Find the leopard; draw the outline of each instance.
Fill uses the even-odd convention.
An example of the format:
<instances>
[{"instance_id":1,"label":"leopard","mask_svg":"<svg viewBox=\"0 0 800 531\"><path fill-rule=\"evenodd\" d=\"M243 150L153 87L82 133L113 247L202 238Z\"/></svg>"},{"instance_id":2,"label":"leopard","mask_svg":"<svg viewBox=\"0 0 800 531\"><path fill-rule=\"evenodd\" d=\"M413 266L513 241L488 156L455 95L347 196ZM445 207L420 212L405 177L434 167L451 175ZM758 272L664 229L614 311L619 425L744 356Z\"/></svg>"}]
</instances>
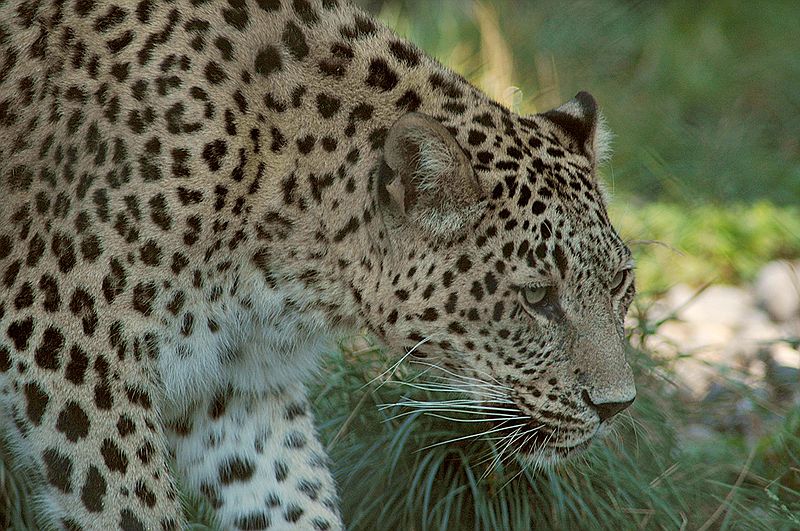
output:
<instances>
[{"instance_id":1,"label":"leopard","mask_svg":"<svg viewBox=\"0 0 800 531\"><path fill-rule=\"evenodd\" d=\"M342 335L366 330L391 352L409 352L453 374L503 390L504 403L531 430L512 449L525 462L564 460L583 451L636 396L634 375L626 356L624 319L635 292L633 255L611 223L599 168L607 156L608 135L596 100L585 91L550 111L522 115L500 104L359 8L343 0L6 0L0 6L0 424L13 464L32 479L42 529L177 529L187 525L179 486L207 501L222 529L343 529L344 523L329 459L316 428L307 383L320 375L320 363Z\"/></svg>"}]
</instances>

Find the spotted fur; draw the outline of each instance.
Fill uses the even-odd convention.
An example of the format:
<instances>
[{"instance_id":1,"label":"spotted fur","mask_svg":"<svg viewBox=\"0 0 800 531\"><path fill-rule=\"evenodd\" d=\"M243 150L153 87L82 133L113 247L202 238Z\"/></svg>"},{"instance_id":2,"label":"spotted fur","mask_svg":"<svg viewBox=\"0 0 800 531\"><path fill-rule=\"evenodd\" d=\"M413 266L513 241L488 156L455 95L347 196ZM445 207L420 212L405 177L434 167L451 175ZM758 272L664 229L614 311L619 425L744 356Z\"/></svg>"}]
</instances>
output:
<instances>
[{"instance_id":1,"label":"spotted fur","mask_svg":"<svg viewBox=\"0 0 800 531\"><path fill-rule=\"evenodd\" d=\"M19 465L39 480L36 500L45 525L67 528L176 529L184 522L170 462L174 458L178 478L212 503L223 528L341 529L335 487L313 425L303 383L332 339L343 331L366 327L395 351L424 342L415 353L456 374L502 385L515 409L540 430L517 447L520 454L557 459L587 445L604 421L632 401L635 390L623 353L622 320L633 293L630 254L610 224L595 173L602 133L593 99L585 92L558 109L536 116L516 116L357 9L339 0L179 0L175 1L31 0L0 2L0 425Z\"/></svg>"}]
</instances>

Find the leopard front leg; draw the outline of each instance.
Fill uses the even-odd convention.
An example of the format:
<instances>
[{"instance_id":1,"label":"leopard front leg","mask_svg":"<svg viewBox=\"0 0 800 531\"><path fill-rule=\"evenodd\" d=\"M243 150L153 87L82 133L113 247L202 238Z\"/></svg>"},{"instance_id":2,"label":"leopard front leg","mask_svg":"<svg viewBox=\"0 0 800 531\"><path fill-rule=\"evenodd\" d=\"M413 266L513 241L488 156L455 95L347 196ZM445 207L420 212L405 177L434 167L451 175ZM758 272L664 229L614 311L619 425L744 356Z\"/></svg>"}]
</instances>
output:
<instances>
[{"instance_id":1,"label":"leopard front leg","mask_svg":"<svg viewBox=\"0 0 800 531\"><path fill-rule=\"evenodd\" d=\"M178 469L186 485L203 495L215 509L222 528L256 529L279 528L330 530L342 528L334 482L327 466L327 456L317 437L305 390L300 383L257 394L236 392L231 388L194 403L189 414L178 421L169 423L168 429L174 445Z\"/></svg>"},{"instance_id":2,"label":"leopard front leg","mask_svg":"<svg viewBox=\"0 0 800 531\"><path fill-rule=\"evenodd\" d=\"M140 530L151 529L176 530L183 526L183 515L177 489L167 464L166 441L152 397L157 393L144 374L124 381L117 378L117 371L109 371L105 355L98 354L90 364L83 350L74 349L66 361L67 380L60 380L42 371L8 372L0 380L0 426L15 465L34 481L34 497L31 501L42 529L111 529Z\"/></svg>"}]
</instances>

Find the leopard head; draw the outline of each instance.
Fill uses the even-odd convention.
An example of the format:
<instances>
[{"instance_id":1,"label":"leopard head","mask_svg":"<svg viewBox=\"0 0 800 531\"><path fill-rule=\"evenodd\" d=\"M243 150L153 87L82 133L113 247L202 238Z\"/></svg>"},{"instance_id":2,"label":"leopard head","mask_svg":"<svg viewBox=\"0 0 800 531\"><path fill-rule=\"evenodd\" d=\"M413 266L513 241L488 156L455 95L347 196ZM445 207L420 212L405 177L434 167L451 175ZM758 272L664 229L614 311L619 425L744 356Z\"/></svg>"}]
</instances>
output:
<instances>
[{"instance_id":1,"label":"leopard head","mask_svg":"<svg viewBox=\"0 0 800 531\"><path fill-rule=\"evenodd\" d=\"M376 186L388 244L370 320L375 331L391 346L402 348L459 378L461 387L485 407L486 415L523 455L548 463L587 447L610 419L633 402L636 392L631 369L626 360L623 320L635 291L631 253L611 225L596 169L604 154L605 135L594 98L582 92L572 100L551 111L523 118L492 105L473 110L457 123L442 123L428 115L413 113L400 117L388 132Z\"/></svg>"}]
</instances>

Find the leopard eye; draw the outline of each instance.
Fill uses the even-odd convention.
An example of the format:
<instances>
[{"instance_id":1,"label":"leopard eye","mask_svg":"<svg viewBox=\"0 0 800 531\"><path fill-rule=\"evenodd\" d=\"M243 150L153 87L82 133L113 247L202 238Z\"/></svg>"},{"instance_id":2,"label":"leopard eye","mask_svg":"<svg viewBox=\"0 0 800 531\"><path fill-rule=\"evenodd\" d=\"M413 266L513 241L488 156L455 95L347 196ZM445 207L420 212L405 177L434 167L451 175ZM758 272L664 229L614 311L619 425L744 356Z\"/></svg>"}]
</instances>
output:
<instances>
[{"instance_id":1,"label":"leopard eye","mask_svg":"<svg viewBox=\"0 0 800 531\"><path fill-rule=\"evenodd\" d=\"M544 299L547 293L548 289L547 287L541 287L533 288L529 287L523 289L522 292L523 297L526 303L531 306L534 306L541 303Z\"/></svg>"},{"instance_id":2,"label":"leopard eye","mask_svg":"<svg viewBox=\"0 0 800 531\"><path fill-rule=\"evenodd\" d=\"M613 294L617 295L625 288L630 270L626 269L617 272L612 280L611 285L611 289Z\"/></svg>"}]
</instances>

